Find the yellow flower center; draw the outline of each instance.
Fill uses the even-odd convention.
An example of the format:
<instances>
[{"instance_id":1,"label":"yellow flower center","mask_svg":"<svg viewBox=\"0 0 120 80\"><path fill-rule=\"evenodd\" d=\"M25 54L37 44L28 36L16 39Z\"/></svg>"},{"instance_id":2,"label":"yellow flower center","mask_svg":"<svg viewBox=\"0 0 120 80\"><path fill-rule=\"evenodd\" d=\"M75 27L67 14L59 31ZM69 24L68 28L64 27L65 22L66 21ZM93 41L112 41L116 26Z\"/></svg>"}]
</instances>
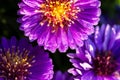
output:
<instances>
[{"instance_id":1,"label":"yellow flower center","mask_svg":"<svg viewBox=\"0 0 120 80\"><path fill-rule=\"evenodd\" d=\"M64 26L68 26L72 23L74 23L74 21L77 17L77 13L81 10L79 8L74 6L75 2L73 1L65 1L59 0L61 1L55 1L47 0L46 2L41 4L40 6L40 10L36 10L36 12L39 12L43 14L43 18L45 19L41 19L43 20L39 23L42 25L46 22L48 22L48 26L52 26L55 30L56 29L59 27L63 28Z\"/></svg>"},{"instance_id":2,"label":"yellow flower center","mask_svg":"<svg viewBox=\"0 0 120 80\"><path fill-rule=\"evenodd\" d=\"M60 24L60 26L63 27L64 26L63 23L64 18L66 20L68 20L69 14L68 16L68 12L70 12L70 3L69 2L65 4L66 3L62 3L60 4L57 0L56 5L56 7L53 6L53 4L49 4L52 6L50 7L54 9L51 11L51 16L53 16L53 18L54 18L56 23L55 24L61 23Z\"/></svg>"}]
</instances>

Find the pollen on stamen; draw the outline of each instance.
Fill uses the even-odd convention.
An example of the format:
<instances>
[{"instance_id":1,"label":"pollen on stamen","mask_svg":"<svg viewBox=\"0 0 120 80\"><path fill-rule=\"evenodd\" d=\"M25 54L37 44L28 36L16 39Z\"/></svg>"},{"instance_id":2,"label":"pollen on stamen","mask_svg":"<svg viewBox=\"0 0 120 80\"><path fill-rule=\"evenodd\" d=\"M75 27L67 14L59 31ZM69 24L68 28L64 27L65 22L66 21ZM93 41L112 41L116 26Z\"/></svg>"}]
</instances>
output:
<instances>
[{"instance_id":1,"label":"pollen on stamen","mask_svg":"<svg viewBox=\"0 0 120 80\"><path fill-rule=\"evenodd\" d=\"M2 54L0 56L1 59L0 66L1 64L0 69L1 73L2 71L1 75L5 76L7 80L8 79L9 80L9 79L22 80L24 79L22 78L26 76L31 73L30 72L28 69L32 66L32 63L36 61L34 61L34 56L28 56L29 52L28 50L24 49L23 49L21 53L19 49L19 48L12 47L12 48L7 49L9 50L5 49L3 50L8 50L6 52L2 51L1 50Z\"/></svg>"},{"instance_id":2,"label":"pollen on stamen","mask_svg":"<svg viewBox=\"0 0 120 80\"><path fill-rule=\"evenodd\" d=\"M116 62L115 64L113 59L112 58L110 50L108 53L107 51L105 56L97 55L95 59L93 61L94 66L94 70L96 74L101 76L104 75L105 76L110 75L114 72L117 65Z\"/></svg>"},{"instance_id":3,"label":"pollen on stamen","mask_svg":"<svg viewBox=\"0 0 120 80\"><path fill-rule=\"evenodd\" d=\"M76 7L74 6L75 2L73 1L68 1L70 0L64 1L63 0L57 1L59 0L55 1L47 0L39 6L40 8L40 10L35 10L36 14L38 11L38 13L42 13L45 18L46 19L41 20L40 23L41 26L45 24L47 21L47 26L51 26L53 29L52 33L53 31L54 33L54 29L55 30L59 27L63 28L65 27L69 27L65 25L71 25L71 23L74 24L74 20L78 19L77 18L77 13L80 12L80 8L78 7Z\"/></svg>"}]
</instances>

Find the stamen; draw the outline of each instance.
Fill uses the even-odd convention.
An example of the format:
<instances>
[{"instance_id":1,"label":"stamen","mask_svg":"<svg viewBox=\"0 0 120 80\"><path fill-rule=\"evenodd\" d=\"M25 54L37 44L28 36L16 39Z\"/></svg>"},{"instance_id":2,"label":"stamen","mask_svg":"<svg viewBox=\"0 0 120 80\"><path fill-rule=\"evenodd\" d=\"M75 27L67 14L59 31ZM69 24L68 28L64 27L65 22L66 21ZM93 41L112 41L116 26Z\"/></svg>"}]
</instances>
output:
<instances>
[{"instance_id":1,"label":"stamen","mask_svg":"<svg viewBox=\"0 0 120 80\"><path fill-rule=\"evenodd\" d=\"M96 57L97 58L93 59L94 70L96 74L101 76L104 75L105 76L110 75L114 72L117 65L114 61L114 58L113 60L112 55L110 51L104 54L107 54L103 56L104 55L96 55Z\"/></svg>"},{"instance_id":2,"label":"stamen","mask_svg":"<svg viewBox=\"0 0 120 80\"><path fill-rule=\"evenodd\" d=\"M48 25L46 26L52 26L53 28L53 33L55 29L55 32L58 27L64 28L66 25L72 25L70 24L75 22L73 21L77 19L77 13L80 12L80 8L79 7L75 7L74 5L75 3L74 1L66 0L67 1L59 0L55 1L57 0L53 1L54 0L46 0L45 2L40 5L40 10L35 10L36 13L42 13L44 18L40 23L41 26L45 24L47 21Z\"/></svg>"},{"instance_id":3,"label":"stamen","mask_svg":"<svg viewBox=\"0 0 120 80\"><path fill-rule=\"evenodd\" d=\"M14 45L10 50L10 48L7 50L5 48L4 51L1 50L0 59L1 59L0 63L0 67L1 75L6 76L4 77L8 80L10 79L19 80L25 80L22 78L26 78L27 75L31 73L29 70L29 68L33 65L31 64L35 62L35 60L33 60L34 56L27 56L29 55L29 51L25 49L21 50L21 53L18 47L17 49ZM5 52L4 52L5 50L7 51Z\"/></svg>"}]
</instances>

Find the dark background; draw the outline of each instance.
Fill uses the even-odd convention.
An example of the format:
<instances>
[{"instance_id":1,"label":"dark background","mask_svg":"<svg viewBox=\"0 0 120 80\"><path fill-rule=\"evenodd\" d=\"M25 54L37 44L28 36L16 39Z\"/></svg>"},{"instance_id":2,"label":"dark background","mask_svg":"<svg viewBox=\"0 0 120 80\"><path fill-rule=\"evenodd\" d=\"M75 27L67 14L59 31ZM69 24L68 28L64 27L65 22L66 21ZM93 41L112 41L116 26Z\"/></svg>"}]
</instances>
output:
<instances>
[{"instance_id":1,"label":"dark background","mask_svg":"<svg viewBox=\"0 0 120 80\"><path fill-rule=\"evenodd\" d=\"M23 37L25 37L24 34L24 32L19 30L19 28L20 24L17 23L17 19L19 16L17 14L17 10L19 9L17 5L21 0L0 0L0 38L3 37L11 38L12 36L16 36L18 40L19 39ZM100 21L99 24L105 23L106 24L108 23L112 25L115 24L120 24L120 0L101 0L101 6L102 14L100 18L102 19ZM60 70L65 71L72 66L70 62L69 64L69 60L66 56L66 53L67 53L72 52L76 52L74 51L73 51L69 49L69 50L65 53L61 53L58 51L57 50L55 54L50 54L50 56L53 60L54 68L56 70ZM36 45L38 43L34 42L32 44Z\"/></svg>"}]
</instances>

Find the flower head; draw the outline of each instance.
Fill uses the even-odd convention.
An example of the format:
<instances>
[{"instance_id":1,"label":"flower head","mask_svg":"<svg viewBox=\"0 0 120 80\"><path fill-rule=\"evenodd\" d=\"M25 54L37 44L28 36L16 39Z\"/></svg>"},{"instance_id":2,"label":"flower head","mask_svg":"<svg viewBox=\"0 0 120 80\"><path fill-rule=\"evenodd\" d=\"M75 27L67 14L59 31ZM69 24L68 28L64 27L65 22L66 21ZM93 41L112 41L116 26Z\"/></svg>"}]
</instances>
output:
<instances>
[{"instance_id":1,"label":"flower head","mask_svg":"<svg viewBox=\"0 0 120 80\"><path fill-rule=\"evenodd\" d=\"M48 57L48 53L44 52L45 51L41 48L37 46L35 47L31 47L33 46L29 44L25 38L24 40L24 38L18 41L17 41L15 37L13 37L9 40L5 39L7 38L3 38L1 39L0 52L0 76L1 80L2 78L6 80L50 80L52 78L53 74L53 67L51 59Z\"/></svg>"},{"instance_id":2,"label":"flower head","mask_svg":"<svg viewBox=\"0 0 120 80\"><path fill-rule=\"evenodd\" d=\"M93 25L97 25L98 21L99 21L100 11L99 6L100 8L100 1L98 0L22 0L22 2L18 4L20 9L18 12L19 15L23 15L17 20L21 23L21 25L20 29L25 32L25 36L29 36L30 41L32 41L37 40L37 41L40 46L44 46L44 49L47 49L51 51L51 52L55 52L57 48L61 52L65 52L68 48L69 46L71 49L75 49L77 45L78 46L82 46L83 44L83 40L87 39L88 35L89 35L94 32L94 30Z\"/></svg>"},{"instance_id":3,"label":"flower head","mask_svg":"<svg viewBox=\"0 0 120 80\"><path fill-rule=\"evenodd\" d=\"M73 76L72 76L67 72L62 73L61 71L59 71L55 72L55 73L52 80L73 80Z\"/></svg>"},{"instance_id":4,"label":"flower head","mask_svg":"<svg viewBox=\"0 0 120 80\"><path fill-rule=\"evenodd\" d=\"M94 35L90 36L90 38L89 39L85 41L85 45L83 47L79 47L76 51L76 54L68 54L68 57L70 57L70 61L71 61L74 67L74 68L69 69L68 72L72 73L75 77L75 79L82 80L120 80L120 48L120 26L116 25L115 24L112 28L110 25L102 25L100 29L100 27L96 27Z\"/></svg>"}]
</instances>

